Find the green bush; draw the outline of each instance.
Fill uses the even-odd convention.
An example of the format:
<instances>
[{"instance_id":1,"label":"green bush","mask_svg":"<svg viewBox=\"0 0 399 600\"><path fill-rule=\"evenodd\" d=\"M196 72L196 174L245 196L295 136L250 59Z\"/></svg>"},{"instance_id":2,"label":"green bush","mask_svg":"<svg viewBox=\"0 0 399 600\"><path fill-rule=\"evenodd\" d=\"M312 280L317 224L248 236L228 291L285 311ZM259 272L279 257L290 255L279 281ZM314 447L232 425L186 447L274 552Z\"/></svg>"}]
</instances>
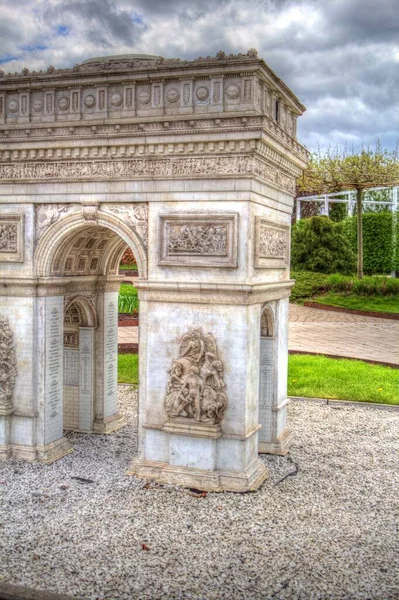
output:
<instances>
[{"instance_id":1,"label":"green bush","mask_svg":"<svg viewBox=\"0 0 399 600\"><path fill-rule=\"evenodd\" d=\"M338 273L349 274L354 272L356 265L356 257L345 234L342 223L335 223L325 216L299 220L292 228L292 248L291 259L293 269L325 273Z\"/></svg>"},{"instance_id":2,"label":"green bush","mask_svg":"<svg viewBox=\"0 0 399 600\"><path fill-rule=\"evenodd\" d=\"M348 214L348 209L346 204L342 203L331 203L329 209L329 216L332 221L336 222L340 222L344 220L347 216Z\"/></svg>"},{"instance_id":3,"label":"green bush","mask_svg":"<svg viewBox=\"0 0 399 600\"><path fill-rule=\"evenodd\" d=\"M315 273L307 271L291 271L291 278L295 280L295 284L292 289L290 301L300 303L325 290L325 284L329 277L327 274L319 273Z\"/></svg>"},{"instance_id":4,"label":"green bush","mask_svg":"<svg viewBox=\"0 0 399 600\"><path fill-rule=\"evenodd\" d=\"M364 274L388 273L394 269L399 267L399 251L394 258L393 232L394 220L390 211L386 210L379 212L373 212L363 213L363 252ZM343 224L345 233L350 243L353 252L357 253L357 216L346 218ZM398 252L399 236L399 226L396 233Z\"/></svg>"}]
</instances>

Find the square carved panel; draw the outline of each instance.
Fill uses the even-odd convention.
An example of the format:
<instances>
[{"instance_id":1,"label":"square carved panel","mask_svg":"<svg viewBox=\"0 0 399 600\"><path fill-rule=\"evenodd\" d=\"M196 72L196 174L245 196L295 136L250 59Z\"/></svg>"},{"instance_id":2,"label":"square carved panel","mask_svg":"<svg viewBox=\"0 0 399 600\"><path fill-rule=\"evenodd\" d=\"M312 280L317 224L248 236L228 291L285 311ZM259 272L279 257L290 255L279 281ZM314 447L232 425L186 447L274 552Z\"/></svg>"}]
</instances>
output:
<instances>
[{"instance_id":1,"label":"square carved panel","mask_svg":"<svg viewBox=\"0 0 399 600\"><path fill-rule=\"evenodd\" d=\"M289 226L278 224L260 217L255 217L255 268L288 268L289 264Z\"/></svg>"},{"instance_id":2,"label":"square carved panel","mask_svg":"<svg viewBox=\"0 0 399 600\"><path fill-rule=\"evenodd\" d=\"M0 214L0 262L23 262L23 228L24 216L19 214Z\"/></svg>"},{"instance_id":3,"label":"square carved panel","mask_svg":"<svg viewBox=\"0 0 399 600\"><path fill-rule=\"evenodd\" d=\"M172 266L229 267L237 267L237 235L238 213L221 213L217 214L199 213L159 215L159 265Z\"/></svg>"}]
</instances>

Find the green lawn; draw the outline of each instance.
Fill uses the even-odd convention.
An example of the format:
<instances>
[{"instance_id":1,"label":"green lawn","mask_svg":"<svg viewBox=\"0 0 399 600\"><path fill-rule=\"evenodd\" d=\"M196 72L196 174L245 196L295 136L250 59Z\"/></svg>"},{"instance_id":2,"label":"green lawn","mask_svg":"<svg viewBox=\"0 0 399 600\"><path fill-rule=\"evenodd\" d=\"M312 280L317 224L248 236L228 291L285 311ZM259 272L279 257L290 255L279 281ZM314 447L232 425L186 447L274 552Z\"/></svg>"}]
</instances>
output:
<instances>
[{"instance_id":1,"label":"green lawn","mask_svg":"<svg viewBox=\"0 0 399 600\"><path fill-rule=\"evenodd\" d=\"M312 301L319 302L327 305L359 310L368 311L383 312L399 314L399 295L375 296L368 297L355 294L343 294L330 292L325 294L318 296L312 298Z\"/></svg>"},{"instance_id":2,"label":"green lawn","mask_svg":"<svg viewBox=\"0 0 399 600\"><path fill-rule=\"evenodd\" d=\"M125 383L138 384L138 354L118 354L118 383Z\"/></svg>"},{"instance_id":3,"label":"green lawn","mask_svg":"<svg viewBox=\"0 0 399 600\"><path fill-rule=\"evenodd\" d=\"M362 361L345 359L334 359L322 356L298 355L289 355L288 395L293 396L316 397L324 398L363 401L391 404L399 404L399 369L394 369L378 365L372 365ZM128 354L118 356L118 383L138 384L138 355Z\"/></svg>"},{"instance_id":4,"label":"green lawn","mask_svg":"<svg viewBox=\"0 0 399 600\"><path fill-rule=\"evenodd\" d=\"M300 355L289 355L288 395L293 396L316 397L332 399L341 399L391 404L399 404L399 370L379 365L372 365L359 360L341 359L334 359L322 356Z\"/></svg>"}]
</instances>

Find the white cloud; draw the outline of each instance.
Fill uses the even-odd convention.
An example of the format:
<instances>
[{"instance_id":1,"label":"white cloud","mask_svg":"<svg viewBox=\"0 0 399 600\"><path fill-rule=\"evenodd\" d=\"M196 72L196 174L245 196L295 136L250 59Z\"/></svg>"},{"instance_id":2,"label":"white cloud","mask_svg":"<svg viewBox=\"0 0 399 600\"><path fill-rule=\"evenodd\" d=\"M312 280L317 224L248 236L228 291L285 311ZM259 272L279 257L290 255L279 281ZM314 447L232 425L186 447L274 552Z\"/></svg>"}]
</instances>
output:
<instances>
[{"instance_id":1,"label":"white cloud","mask_svg":"<svg viewBox=\"0 0 399 600\"><path fill-rule=\"evenodd\" d=\"M99 55L141 52L172 57L190 58L215 54L220 49L229 52L243 52L252 47L258 48L260 54L300 98L308 110L299 122L300 139L310 147L320 144L349 142L359 144L380 139L384 145L395 145L398 134L397 92L399 80L397 33L399 29L399 17L395 0L335 0L331 2L320 2L316 0L167 0L15 0L11 3L0 0L0 68L6 71L20 70L26 66L32 70L45 69L49 64L59 67L71 66L88 58Z\"/></svg>"}]
</instances>

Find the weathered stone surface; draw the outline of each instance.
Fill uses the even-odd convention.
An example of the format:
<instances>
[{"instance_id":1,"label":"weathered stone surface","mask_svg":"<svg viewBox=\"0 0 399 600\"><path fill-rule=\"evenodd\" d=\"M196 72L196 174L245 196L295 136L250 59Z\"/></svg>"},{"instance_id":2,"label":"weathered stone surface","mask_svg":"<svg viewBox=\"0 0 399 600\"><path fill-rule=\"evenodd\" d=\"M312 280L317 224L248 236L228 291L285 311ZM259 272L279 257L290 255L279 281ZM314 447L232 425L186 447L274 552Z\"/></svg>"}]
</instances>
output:
<instances>
[{"instance_id":1,"label":"weathered stone surface","mask_svg":"<svg viewBox=\"0 0 399 600\"><path fill-rule=\"evenodd\" d=\"M134 469L138 475L213 489L254 489L266 476L258 457L259 440L269 452L286 451L289 441L286 426L287 299L292 285L288 267L288 237L296 178L307 163L307 152L296 140L296 121L305 108L252 49L245 54L216 56L187 61L147 56L99 57L71 68L0 76L0 315L8 315L16 343L13 403L0 424L0 454L51 462L71 450L63 437L63 428L87 432L109 433L125 424L117 409L117 315L120 257L129 246L137 259L140 303L140 450ZM260 388L261 313L268 303L273 303L269 380ZM199 357L190 354L196 330L206 352ZM262 390L269 389L266 403Z\"/></svg>"}]
</instances>

